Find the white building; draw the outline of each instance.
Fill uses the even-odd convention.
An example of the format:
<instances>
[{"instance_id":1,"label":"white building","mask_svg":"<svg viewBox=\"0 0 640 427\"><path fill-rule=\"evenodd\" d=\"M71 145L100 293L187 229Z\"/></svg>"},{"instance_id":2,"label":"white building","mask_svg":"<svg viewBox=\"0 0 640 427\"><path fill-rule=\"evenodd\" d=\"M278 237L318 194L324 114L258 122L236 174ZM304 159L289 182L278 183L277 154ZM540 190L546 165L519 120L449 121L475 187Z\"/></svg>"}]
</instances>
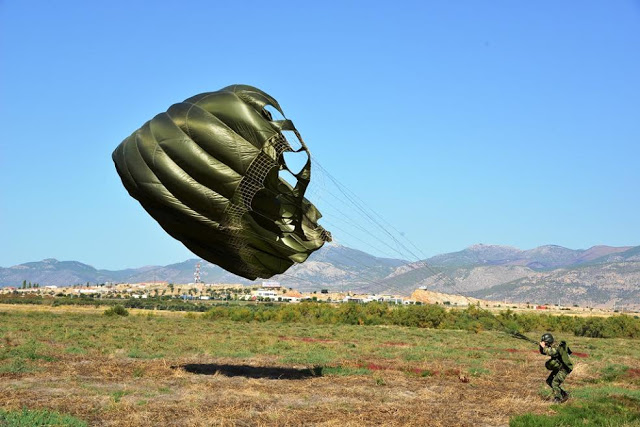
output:
<instances>
[{"instance_id":1,"label":"white building","mask_svg":"<svg viewBox=\"0 0 640 427\"><path fill-rule=\"evenodd\" d=\"M266 289L258 289L255 294L258 298L259 297L271 299L277 299L279 295L278 293L272 290Z\"/></svg>"},{"instance_id":2,"label":"white building","mask_svg":"<svg viewBox=\"0 0 640 427\"><path fill-rule=\"evenodd\" d=\"M263 281L262 284L262 288L267 289L279 289L282 287L280 283L276 281Z\"/></svg>"},{"instance_id":3,"label":"white building","mask_svg":"<svg viewBox=\"0 0 640 427\"><path fill-rule=\"evenodd\" d=\"M350 296L346 296L343 300L343 302L348 303L348 302L357 303L362 303L366 302L364 298L359 298Z\"/></svg>"},{"instance_id":4,"label":"white building","mask_svg":"<svg viewBox=\"0 0 640 427\"><path fill-rule=\"evenodd\" d=\"M384 295L383 297L383 301L387 303L394 304L402 304L404 303L404 299L403 298L389 295Z\"/></svg>"}]
</instances>

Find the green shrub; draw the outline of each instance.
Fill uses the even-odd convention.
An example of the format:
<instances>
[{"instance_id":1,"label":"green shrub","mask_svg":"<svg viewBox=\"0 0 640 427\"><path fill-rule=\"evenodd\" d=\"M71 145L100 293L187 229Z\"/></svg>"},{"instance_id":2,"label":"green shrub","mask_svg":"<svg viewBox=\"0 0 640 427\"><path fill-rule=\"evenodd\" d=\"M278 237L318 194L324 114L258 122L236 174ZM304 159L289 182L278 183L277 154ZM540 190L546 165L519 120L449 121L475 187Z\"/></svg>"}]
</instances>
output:
<instances>
[{"instance_id":1,"label":"green shrub","mask_svg":"<svg viewBox=\"0 0 640 427\"><path fill-rule=\"evenodd\" d=\"M580 336L584 336L594 338L601 338L605 336L605 323L604 319L600 318L590 318L575 327L574 331L575 335Z\"/></svg>"},{"instance_id":2,"label":"green shrub","mask_svg":"<svg viewBox=\"0 0 640 427\"><path fill-rule=\"evenodd\" d=\"M439 328L447 317L447 310L439 305L430 305L416 306L412 305L408 306L400 307L393 311L393 323L398 325L407 326L412 326L426 328Z\"/></svg>"},{"instance_id":3,"label":"green shrub","mask_svg":"<svg viewBox=\"0 0 640 427\"><path fill-rule=\"evenodd\" d=\"M107 316L128 316L129 314L128 310L123 306L118 304L106 310L105 310L103 314Z\"/></svg>"},{"instance_id":4,"label":"green shrub","mask_svg":"<svg viewBox=\"0 0 640 427\"><path fill-rule=\"evenodd\" d=\"M253 311L250 309L246 307L242 307L238 309L233 309L231 312L230 319L234 321L238 321L249 322L253 320L254 320Z\"/></svg>"}]
</instances>

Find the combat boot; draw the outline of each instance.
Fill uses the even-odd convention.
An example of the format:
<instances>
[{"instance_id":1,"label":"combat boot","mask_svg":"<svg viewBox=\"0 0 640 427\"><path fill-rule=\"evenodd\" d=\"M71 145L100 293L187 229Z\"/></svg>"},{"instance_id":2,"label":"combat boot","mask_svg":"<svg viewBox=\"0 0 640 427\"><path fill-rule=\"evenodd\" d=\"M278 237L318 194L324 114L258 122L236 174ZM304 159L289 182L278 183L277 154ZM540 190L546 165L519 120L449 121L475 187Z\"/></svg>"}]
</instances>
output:
<instances>
[{"instance_id":1,"label":"combat boot","mask_svg":"<svg viewBox=\"0 0 640 427\"><path fill-rule=\"evenodd\" d=\"M562 403L566 402L569 398L570 397L569 393L563 390L561 390L561 394L560 403Z\"/></svg>"}]
</instances>

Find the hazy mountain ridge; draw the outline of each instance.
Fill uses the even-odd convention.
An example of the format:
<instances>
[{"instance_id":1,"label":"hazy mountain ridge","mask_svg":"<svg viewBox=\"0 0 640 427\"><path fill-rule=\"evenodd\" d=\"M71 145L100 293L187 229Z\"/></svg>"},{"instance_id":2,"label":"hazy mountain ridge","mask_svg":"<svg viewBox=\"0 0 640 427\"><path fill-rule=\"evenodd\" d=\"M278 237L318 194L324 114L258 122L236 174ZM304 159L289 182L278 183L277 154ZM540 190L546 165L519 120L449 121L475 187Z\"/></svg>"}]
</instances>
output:
<instances>
[{"instance_id":1,"label":"hazy mountain ridge","mask_svg":"<svg viewBox=\"0 0 640 427\"><path fill-rule=\"evenodd\" d=\"M634 248L635 247L612 247L603 245L595 246L585 250L574 250L555 245L547 245L527 250L522 250L508 246L476 244L458 252L438 255L426 260L428 264L443 266L503 265L520 265L529 267L533 269L543 269L556 268L595 261L619 254Z\"/></svg>"},{"instance_id":2,"label":"hazy mountain ridge","mask_svg":"<svg viewBox=\"0 0 640 427\"><path fill-rule=\"evenodd\" d=\"M457 252L434 256L424 261L409 263L403 260L376 257L361 251L334 244L329 244L313 254L305 263L296 265L285 273L273 278L284 285L303 290L329 289L368 292L390 292L408 295L420 285L435 291L470 295L481 298L543 303L565 298L565 303L586 304L611 304L615 299L640 306L640 246L628 247L595 246L585 250L574 250L554 245L547 245L527 250L506 246L478 244ZM0 269L0 286L21 286L23 280L34 283L62 286L87 283L163 281L177 283L192 283L197 258L165 266L148 266L115 271L99 270L76 261L61 261L47 259ZM201 279L208 283L255 283L229 273L217 266L206 262L201 262Z\"/></svg>"},{"instance_id":3,"label":"hazy mountain ridge","mask_svg":"<svg viewBox=\"0 0 640 427\"><path fill-rule=\"evenodd\" d=\"M638 307L640 306L640 261L626 261L625 262L583 266L572 269L564 269L545 272L539 272L495 286L469 293L479 298L496 299L502 299L507 298L513 301L525 302L530 301L568 304L573 303L578 303L582 305L612 305Z\"/></svg>"},{"instance_id":4,"label":"hazy mountain ridge","mask_svg":"<svg viewBox=\"0 0 640 427\"><path fill-rule=\"evenodd\" d=\"M562 300L564 304L601 305L625 304L631 307L640 307L640 247L621 247L597 246L584 250L575 250L549 245L524 251L514 248L491 245L475 245L462 251L437 256L426 260L428 267L415 262L409 272L407 267L401 267L385 279L403 290L419 285L439 292L459 293L480 298L499 300L505 299L516 302L531 302L542 303ZM476 259L475 265L468 262L472 257Z\"/></svg>"},{"instance_id":5,"label":"hazy mountain ridge","mask_svg":"<svg viewBox=\"0 0 640 427\"><path fill-rule=\"evenodd\" d=\"M259 283L263 280L251 281L232 274L214 264L194 259L165 266L152 266L114 271L110 270L99 270L91 266L75 261L60 261L53 259L46 259L41 261L25 263L7 268L0 267L0 286L21 286L24 280L44 286L48 285L65 286L88 283L122 282L134 283L156 281L179 283L189 283L194 281L194 273L197 262L201 264L200 275L202 280L208 283L239 283L244 284ZM365 285L388 275L396 268L407 261L376 257L361 251L334 244L328 244L311 255L305 263L294 266L284 274L271 278L289 286L295 286L300 289L313 289L324 288L337 289L351 286L358 287Z\"/></svg>"}]
</instances>

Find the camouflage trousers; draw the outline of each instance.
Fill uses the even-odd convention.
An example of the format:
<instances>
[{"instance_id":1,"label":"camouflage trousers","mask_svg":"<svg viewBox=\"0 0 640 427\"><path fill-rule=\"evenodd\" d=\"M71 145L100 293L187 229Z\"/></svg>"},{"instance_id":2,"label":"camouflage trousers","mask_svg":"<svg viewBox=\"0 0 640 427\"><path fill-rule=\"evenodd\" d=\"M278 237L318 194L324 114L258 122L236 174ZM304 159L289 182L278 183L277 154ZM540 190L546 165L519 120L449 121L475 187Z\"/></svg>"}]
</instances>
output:
<instances>
[{"instance_id":1,"label":"camouflage trousers","mask_svg":"<svg viewBox=\"0 0 640 427\"><path fill-rule=\"evenodd\" d=\"M568 393L565 392L561 386L564 381L570 372L563 368L558 370L553 370L545 382L551 387L553 391L554 397L561 398Z\"/></svg>"}]
</instances>

